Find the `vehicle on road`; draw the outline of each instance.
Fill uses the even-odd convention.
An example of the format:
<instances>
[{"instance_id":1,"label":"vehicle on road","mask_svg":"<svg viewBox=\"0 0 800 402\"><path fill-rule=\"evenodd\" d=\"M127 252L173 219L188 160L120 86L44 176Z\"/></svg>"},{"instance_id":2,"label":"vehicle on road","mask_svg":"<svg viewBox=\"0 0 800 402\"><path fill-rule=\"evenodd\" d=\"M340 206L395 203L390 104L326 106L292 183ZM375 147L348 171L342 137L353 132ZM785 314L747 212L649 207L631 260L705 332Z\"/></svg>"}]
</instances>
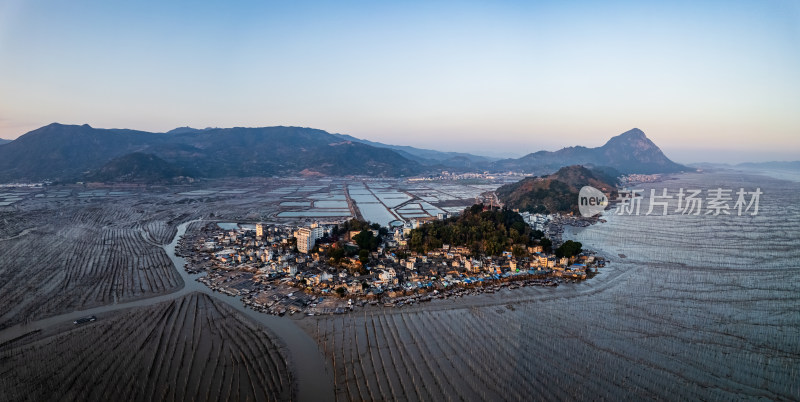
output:
<instances>
[{"instance_id":1,"label":"vehicle on road","mask_svg":"<svg viewBox=\"0 0 800 402\"><path fill-rule=\"evenodd\" d=\"M77 325L86 323L96 321L96 316L92 315L93 316L83 317L78 319L74 321L74 324Z\"/></svg>"}]
</instances>

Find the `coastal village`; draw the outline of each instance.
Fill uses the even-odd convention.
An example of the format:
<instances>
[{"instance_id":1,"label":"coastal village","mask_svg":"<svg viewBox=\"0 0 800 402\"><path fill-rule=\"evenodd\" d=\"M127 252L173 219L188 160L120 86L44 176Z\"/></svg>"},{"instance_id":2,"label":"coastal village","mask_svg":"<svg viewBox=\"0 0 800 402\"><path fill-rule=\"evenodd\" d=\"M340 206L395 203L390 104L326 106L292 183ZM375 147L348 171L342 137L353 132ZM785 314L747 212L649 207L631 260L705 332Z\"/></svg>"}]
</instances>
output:
<instances>
[{"instance_id":1,"label":"coastal village","mask_svg":"<svg viewBox=\"0 0 800 402\"><path fill-rule=\"evenodd\" d=\"M302 313L307 315L340 314L368 304L395 307L478 293L493 293L504 288L512 289L525 286L555 286L565 281L583 280L595 273L606 262L586 250L575 256L559 258L539 245L529 246L521 256L507 250L498 256L477 255L467 248L443 244L441 248L422 253L409 250L408 243L412 230L425 222L412 220L389 230L373 224L368 235L378 240L378 247L367 255L352 255L358 248L354 239L365 230L340 232L343 221L313 222L303 227L272 224L239 225L210 223L195 235L182 239L180 245L181 253L188 261L186 269L192 273L204 273L198 280L213 290L240 297L245 304L256 310L279 315ZM591 221L569 215L549 215L521 213L522 217L532 229L539 230L559 244L564 225L587 226ZM334 263L330 257L341 244L349 254ZM441 214L435 219L445 219L448 215Z\"/></svg>"}]
</instances>

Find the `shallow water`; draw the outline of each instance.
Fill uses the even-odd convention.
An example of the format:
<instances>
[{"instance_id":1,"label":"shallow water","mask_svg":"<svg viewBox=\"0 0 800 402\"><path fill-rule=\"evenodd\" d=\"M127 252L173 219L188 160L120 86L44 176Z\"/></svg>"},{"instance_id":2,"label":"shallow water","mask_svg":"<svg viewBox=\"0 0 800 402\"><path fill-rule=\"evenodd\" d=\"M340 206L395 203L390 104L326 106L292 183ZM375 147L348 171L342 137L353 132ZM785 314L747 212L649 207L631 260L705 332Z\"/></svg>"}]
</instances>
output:
<instances>
[{"instance_id":1,"label":"shallow water","mask_svg":"<svg viewBox=\"0 0 800 402\"><path fill-rule=\"evenodd\" d=\"M594 314L581 314L609 348L616 344L620 353L648 362L675 377L687 377L687 381L705 384L710 387L695 395L709 395L715 398L729 398L740 393L771 398L800 397L800 280L800 205L794 200L800 192L800 184L763 177L723 172L719 173L682 175L673 180L638 186L649 196L649 188L676 194L679 188L712 189L716 188L733 189L734 204L739 187L751 192L758 187L764 192L760 199L758 215L681 215L674 212L677 201L673 199L667 216L644 215L647 209L643 203L641 216L617 215L610 211L603 217L609 221L583 229L566 229L565 237L583 242L585 248L601 251L612 260L611 276L617 275L604 290L592 295ZM600 274L594 281L605 282ZM576 320L572 325L587 325Z\"/></svg>"},{"instance_id":2,"label":"shallow water","mask_svg":"<svg viewBox=\"0 0 800 402\"><path fill-rule=\"evenodd\" d=\"M565 238L572 238L610 258L612 262L594 278L578 283L567 283L555 288L531 287L448 300L438 300L423 306L369 310L341 317L322 318L305 329L317 338L334 367L338 399L477 400L599 400L661 399L680 400L800 399L800 206L794 199L800 192L800 184L741 173L685 174L663 182L637 186L646 190L668 188L673 195L680 188L763 190L758 216L685 216L671 213L666 216L645 216L647 203L639 216L606 215L607 222L584 228L566 228Z\"/></svg>"}]
</instances>

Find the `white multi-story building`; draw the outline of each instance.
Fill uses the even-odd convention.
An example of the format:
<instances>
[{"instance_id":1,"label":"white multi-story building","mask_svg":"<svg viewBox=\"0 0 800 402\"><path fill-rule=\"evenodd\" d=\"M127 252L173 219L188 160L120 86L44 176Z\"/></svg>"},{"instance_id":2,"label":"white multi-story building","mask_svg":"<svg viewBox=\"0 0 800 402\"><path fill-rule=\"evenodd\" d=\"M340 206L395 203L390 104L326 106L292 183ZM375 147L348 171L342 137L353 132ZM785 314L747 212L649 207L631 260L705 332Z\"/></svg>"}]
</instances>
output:
<instances>
[{"instance_id":1,"label":"white multi-story building","mask_svg":"<svg viewBox=\"0 0 800 402\"><path fill-rule=\"evenodd\" d=\"M313 248L315 244L316 240L323 237L323 228L322 228L315 224L313 224L311 228L299 228L294 234L297 241L297 245L298 251L305 253L309 253Z\"/></svg>"},{"instance_id":2,"label":"white multi-story building","mask_svg":"<svg viewBox=\"0 0 800 402\"><path fill-rule=\"evenodd\" d=\"M263 231L264 227L263 224L260 223L256 225L256 236L260 238L263 236Z\"/></svg>"}]
</instances>

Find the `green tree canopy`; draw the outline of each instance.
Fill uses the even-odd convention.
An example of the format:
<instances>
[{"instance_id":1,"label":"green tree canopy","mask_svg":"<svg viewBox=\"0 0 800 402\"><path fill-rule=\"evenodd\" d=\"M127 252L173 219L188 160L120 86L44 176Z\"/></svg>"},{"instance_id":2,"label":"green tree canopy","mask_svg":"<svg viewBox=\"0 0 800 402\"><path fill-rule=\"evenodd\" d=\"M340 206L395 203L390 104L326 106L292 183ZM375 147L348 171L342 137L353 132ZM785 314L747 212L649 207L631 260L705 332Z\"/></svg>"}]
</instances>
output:
<instances>
[{"instance_id":1,"label":"green tree canopy","mask_svg":"<svg viewBox=\"0 0 800 402\"><path fill-rule=\"evenodd\" d=\"M359 252L359 261L363 264L367 264L369 261L369 251L365 249L361 249Z\"/></svg>"},{"instance_id":2,"label":"green tree canopy","mask_svg":"<svg viewBox=\"0 0 800 402\"><path fill-rule=\"evenodd\" d=\"M444 244L467 247L474 253L483 253L491 255L498 255L507 250L511 250L515 246L519 248L534 245L536 236L544 236L541 232L534 232L518 213L504 208L484 211L484 204L476 204L471 207L465 209L461 215L444 220L429 222L417 229L412 230L411 237L408 244L410 249L421 253L439 248Z\"/></svg>"},{"instance_id":3,"label":"green tree canopy","mask_svg":"<svg viewBox=\"0 0 800 402\"><path fill-rule=\"evenodd\" d=\"M361 250L375 251L379 245L380 239L374 235L370 230L363 230L352 238L354 240Z\"/></svg>"},{"instance_id":4,"label":"green tree canopy","mask_svg":"<svg viewBox=\"0 0 800 402\"><path fill-rule=\"evenodd\" d=\"M555 253L557 258L566 257L571 257L580 254L582 250L582 244L579 242L575 242L571 240L568 240L556 249Z\"/></svg>"}]
</instances>

